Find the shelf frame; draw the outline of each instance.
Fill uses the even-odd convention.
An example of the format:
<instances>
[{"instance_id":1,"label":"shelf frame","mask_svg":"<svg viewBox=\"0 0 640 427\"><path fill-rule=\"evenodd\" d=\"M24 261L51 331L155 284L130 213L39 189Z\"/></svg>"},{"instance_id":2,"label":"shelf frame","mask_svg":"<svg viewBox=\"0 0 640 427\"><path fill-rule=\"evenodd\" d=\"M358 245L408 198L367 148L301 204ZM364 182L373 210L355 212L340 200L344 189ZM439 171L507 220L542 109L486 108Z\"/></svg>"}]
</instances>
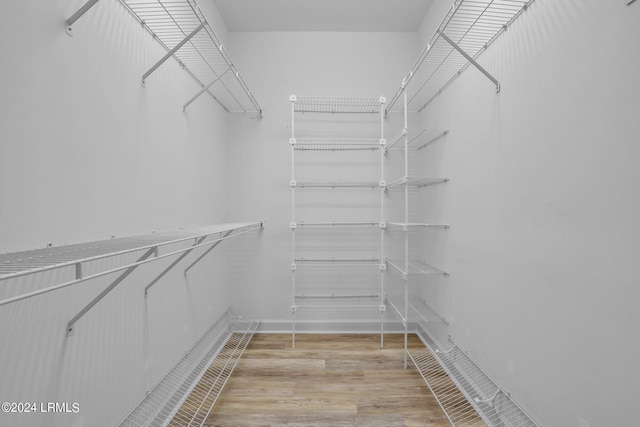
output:
<instances>
[{"instance_id":1,"label":"shelf frame","mask_svg":"<svg viewBox=\"0 0 640 427\"><path fill-rule=\"evenodd\" d=\"M340 296L330 295L310 297L298 295L296 273L297 269L334 270L344 270L363 269L378 270L380 274L380 293L366 296L370 299L366 310L380 310L380 346L384 346L384 281L386 266L384 259L384 233L386 229L386 223L384 219L384 204L386 184L384 170L384 160L386 141L384 137L384 105L386 101L385 96L362 98L301 97L292 94L289 98L291 105L291 136L289 140L291 148L291 178L289 182L291 190L291 219L290 223L293 260L291 264L292 278L292 298L290 307L292 314L292 348L295 348L296 316L297 311L325 311L329 310L350 311L362 311L360 306L347 305L343 301L355 301L363 295ZM328 188L370 188L380 190L380 221L312 222L296 222L296 190L307 187ZM362 259L304 259L296 256L296 231L301 229L354 228L371 228L376 226L380 231L380 258ZM380 151L380 180L352 180L334 181L312 180L296 180L296 151L316 151ZM325 138L308 138L296 139L296 114L308 113L333 114L379 114L380 137L376 139ZM301 302L311 300L321 302L320 306L303 306Z\"/></svg>"},{"instance_id":2,"label":"shelf frame","mask_svg":"<svg viewBox=\"0 0 640 427\"><path fill-rule=\"evenodd\" d=\"M475 67L495 85L496 91L500 92L500 83L494 76L477 62L478 58L535 0L455 0L402 82L400 87L387 106L386 113L400 100L405 89L412 88L414 92L408 103L413 102L420 93L428 86L427 101L421 103L418 112L422 110L441 93L469 66ZM415 83L417 77L422 83Z\"/></svg>"}]
</instances>

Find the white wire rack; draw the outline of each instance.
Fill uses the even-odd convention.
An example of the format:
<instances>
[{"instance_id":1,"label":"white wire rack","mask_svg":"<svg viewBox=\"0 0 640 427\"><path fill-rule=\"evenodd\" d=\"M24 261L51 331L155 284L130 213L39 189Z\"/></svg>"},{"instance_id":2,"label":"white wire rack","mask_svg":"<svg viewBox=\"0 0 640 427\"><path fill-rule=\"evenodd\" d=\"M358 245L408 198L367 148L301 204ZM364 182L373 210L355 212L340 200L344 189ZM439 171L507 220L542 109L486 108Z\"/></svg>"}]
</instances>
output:
<instances>
[{"instance_id":1,"label":"white wire rack","mask_svg":"<svg viewBox=\"0 0 640 427\"><path fill-rule=\"evenodd\" d=\"M460 73L470 65L474 65L495 84L498 92L500 88L498 81L476 62L476 59L534 0L456 0L404 79L401 87L388 104L387 111L391 109L400 97L405 86L409 93L408 104L418 105L420 111L436 96L442 92Z\"/></svg>"},{"instance_id":2,"label":"white wire rack","mask_svg":"<svg viewBox=\"0 0 640 427\"><path fill-rule=\"evenodd\" d=\"M358 259L338 259L334 258L328 259L311 259L297 258L292 264L292 270L304 269L327 270L382 270L385 268L385 264L378 259L374 258Z\"/></svg>"},{"instance_id":3,"label":"white wire rack","mask_svg":"<svg viewBox=\"0 0 640 427\"><path fill-rule=\"evenodd\" d=\"M418 188L436 184L444 183L449 181L449 178L445 177L428 177L410 176L407 176L397 179L386 184L386 188L391 189L395 187L403 187L405 186Z\"/></svg>"},{"instance_id":4,"label":"white wire rack","mask_svg":"<svg viewBox=\"0 0 640 427\"><path fill-rule=\"evenodd\" d=\"M372 295L305 295L295 295L292 311L327 312L352 312L383 311L386 309L382 299L379 295L372 294Z\"/></svg>"},{"instance_id":5,"label":"white wire rack","mask_svg":"<svg viewBox=\"0 0 640 427\"><path fill-rule=\"evenodd\" d=\"M384 259L384 235L386 224L384 217L384 210L386 182L384 180L384 148L386 144L384 137L384 96L365 98L304 97L291 95L289 99L291 103L291 137L289 141L291 146L291 217L290 228L292 232L292 290L290 307L292 311L292 347L295 347L296 321L296 312L300 310L313 312L336 311L349 312L380 311L380 342L383 347L384 298L384 273L386 266ZM379 220L354 221L296 222L296 191L303 188L360 189L378 189L380 200L379 210L367 214L368 219L379 217ZM318 151L378 151L380 172L379 178L375 180L339 180L331 179L336 175L328 175L326 180L296 180L296 153L303 150ZM303 229L334 229L336 236L347 229L374 228L378 228L380 235L379 257L370 258L334 258L305 258L298 251L303 248L296 244L296 231ZM330 138L306 138L296 139L296 113L367 114L378 114L380 137L376 139ZM300 295L301 290L299 281L305 283L319 279L332 274L323 272L334 270L377 271L380 276L379 292L368 287L351 293L342 288L347 295L334 295L329 287L323 286L315 296ZM368 171L371 164L369 156L360 163L349 163L349 167L363 167ZM316 122L325 131L329 122L323 118ZM363 132L361 120L347 120L358 124L357 132ZM297 270L311 270L301 275L297 274ZM345 122L339 122L340 129L344 129ZM336 208L343 207L339 203L334 203ZM351 233L344 233L343 239ZM307 122L305 129L310 129ZM345 238L352 240L353 236Z\"/></svg>"},{"instance_id":6,"label":"white wire rack","mask_svg":"<svg viewBox=\"0 0 640 427\"><path fill-rule=\"evenodd\" d=\"M262 114L262 109L249 89L220 40L208 22L195 0L120 0L144 27L151 32L154 38L164 46L168 53L147 71L143 76L143 83L164 61L173 56L203 89L199 93L185 104L184 109L202 93L207 92L228 112L256 112Z\"/></svg>"},{"instance_id":7,"label":"white wire rack","mask_svg":"<svg viewBox=\"0 0 640 427\"><path fill-rule=\"evenodd\" d=\"M431 129L423 129L415 135L409 135L407 139L407 149L410 151L418 151L423 149L427 146L439 140L448 134L449 130ZM385 148L386 152L393 151L403 151L405 148L404 141L404 137L409 131L404 127L391 141Z\"/></svg>"},{"instance_id":8,"label":"white wire rack","mask_svg":"<svg viewBox=\"0 0 640 427\"><path fill-rule=\"evenodd\" d=\"M142 264L171 256L180 255L180 259L197 248L211 248L225 240L252 231L262 229L264 222L222 223L221 224L192 229L121 238L11 253L0 255L0 283L24 276L43 273L54 270L61 270L65 274L51 275L36 289L23 290L18 287L14 287L15 294L0 301L0 306L40 295L119 271L126 270L123 275Z\"/></svg>"},{"instance_id":9,"label":"white wire rack","mask_svg":"<svg viewBox=\"0 0 640 427\"><path fill-rule=\"evenodd\" d=\"M387 260L387 265L391 267L390 270L393 272L406 279L410 275L414 274L427 275L443 275L447 276L450 274L445 271L437 268L430 265L425 262L418 260L412 260L407 263L408 271L406 271L404 266L404 262L400 260L392 261Z\"/></svg>"},{"instance_id":10,"label":"white wire rack","mask_svg":"<svg viewBox=\"0 0 640 427\"><path fill-rule=\"evenodd\" d=\"M338 180L334 181L314 180L292 180L290 183L291 187L306 188L363 188L361 187L378 188L384 186L384 182L379 180Z\"/></svg>"},{"instance_id":11,"label":"white wire rack","mask_svg":"<svg viewBox=\"0 0 640 427\"><path fill-rule=\"evenodd\" d=\"M358 222L350 221L327 221L323 222L321 221L317 222L309 221L301 221L289 224L291 228L312 229L355 228L357 229L362 228L378 228L387 226L385 222L375 221Z\"/></svg>"},{"instance_id":12,"label":"white wire rack","mask_svg":"<svg viewBox=\"0 0 640 427\"><path fill-rule=\"evenodd\" d=\"M298 97L294 95L290 98L294 105L294 111L304 113L354 113L369 114L379 113L383 107L384 97L374 98L369 98L347 97L342 98L332 97Z\"/></svg>"},{"instance_id":13,"label":"white wire rack","mask_svg":"<svg viewBox=\"0 0 640 427\"><path fill-rule=\"evenodd\" d=\"M427 334L427 348L421 350L410 355L413 362L419 371L427 385L431 390L453 426L525 427L536 427L537 425L529 416L480 369L476 363L449 338L437 341Z\"/></svg>"},{"instance_id":14,"label":"white wire rack","mask_svg":"<svg viewBox=\"0 0 640 427\"><path fill-rule=\"evenodd\" d=\"M450 226L447 224L437 224L425 222L406 223L396 222L387 222L387 226L392 229L400 229L405 232L413 229L424 228L439 228L448 229Z\"/></svg>"},{"instance_id":15,"label":"white wire rack","mask_svg":"<svg viewBox=\"0 0 640 427\"><path fill-rule=\"evenodd\" d=\"M291 143L294 149L294 150L307 151L374 151L380 148L384 145L384 140L376 139L358 139L336 138L298 138L296 139L291 139Z\"/></svg>"},{"instance_id":16,"label":"white wire rack","mask_svg":"<svg viewBox=\"0 0 640 427\"><path fill-rule=\"evenodd\" d=\"M230 310L212 326L194 346L145 396L140 402L120 423L120 427L163 427L167 425L178 426L201 426L216 401L232 371L258 326L259 322L245 320L235 315Z\"/></svg>"}]
</instances>

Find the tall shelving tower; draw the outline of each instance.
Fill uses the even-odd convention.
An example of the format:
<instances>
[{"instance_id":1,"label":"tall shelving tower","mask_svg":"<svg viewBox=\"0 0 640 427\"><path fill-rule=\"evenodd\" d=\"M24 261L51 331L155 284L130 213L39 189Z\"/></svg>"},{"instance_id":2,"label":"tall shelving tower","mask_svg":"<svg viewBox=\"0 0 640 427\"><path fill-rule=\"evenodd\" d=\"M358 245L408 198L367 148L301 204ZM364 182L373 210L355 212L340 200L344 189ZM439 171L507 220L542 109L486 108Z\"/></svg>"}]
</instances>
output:
<instances>
[{"instance_id":1,"label":"tall shelving tower","mask_svg":"<svg viewBox=\"0 0 640 427\"><path fill-rule=\"evenodd\" d=\"M429 229L448 229L449 225L429 222L424 216L424 203L422 191L425 187L449 182L447 177L415 175L422 173L423 166L414 164L425 148L449 132L445 130L424 129L418 132L409 130L407 102L407 94L403 84L402 94L403 106L403 127L384 149L385 154L395 151L401 154L401 170L403 175L387 183L386 190L399 190L401 205L396 218L390 218L388 225L389 231L398 230L403 233L401 246L390 253L387 262L390 272L397 274L402 279L403 289L395 299L387 295L386 302L402 321L404 328L404 364L406 369L408 357L407 340L408 326L411 321L427 321L428 306L418 296L425 284L425 277L433 275L449 275L446 271L436 268L426 261L424 251L419 249L427 237L422 233ZM415 170L417 166L421 170Z\"/></svg>"},{"instance_id":2,"label":"tall shelving tower","mask_svg":"<svg viewBox=\"0 0 640 427\"><path fill-rule=\"evenodd\" d=\"M347 313L380 312L380 339L383 346L383 317L386 309L384 291L384 273L386 266L384 251L384 233L386 226L384 218L384 193L386 186L384 179L384 108L385 98L381 96L376 98L354 98L298 97L294 95L290 96L291 105L291 221L290 226L292 233L292 346L295 347L296 318L297 312L342 312ZM379 191L379 213L375 207L368 209L373 218L326 218L319 220L298 219L297 192L324 189L332 191ZM326 134L342 132L337 116L368 115L379 116L379 137L366 139L356 138L297 138L296 133L296 114L322 114L321 119L312 127ZM339 157L348 155L351 160L367 152L379 151L379 178L362 180L358 174L358 164L347 163L343 164L333 161L318 170L324 175L318 179L298 179L299 172L296 166L296 152L323 153ZM350 256L306 257L307 248L301 246L296 238L297 233L311 233L311 230L324 230L331 234L344 233L347 242L340 242L341 246L328 246L339 256L345 245L357 246ZM379 272L379 287L369 283L352 289L344 283L331 283L335 278L329 272L342 272L338 282L348 281L349 273L367 271ZM349 240L351 230L379 232L379 247L375 256L360 256L359 251L371 253L371 247ZM302 285L299 275L303 269L313 273L305 278L319 286L311 290ZM331 211L344 214L344 208L337 203ZM334 198L325 194L325 200L320 201L322 205L330 204ZM344 171L348 179L334 179ZM322 231L318 236L326 244ZM341 286L337 291L331 289L337 285ZM357 179L353 179L354 172Z\"/></svg>"}]
</instances>

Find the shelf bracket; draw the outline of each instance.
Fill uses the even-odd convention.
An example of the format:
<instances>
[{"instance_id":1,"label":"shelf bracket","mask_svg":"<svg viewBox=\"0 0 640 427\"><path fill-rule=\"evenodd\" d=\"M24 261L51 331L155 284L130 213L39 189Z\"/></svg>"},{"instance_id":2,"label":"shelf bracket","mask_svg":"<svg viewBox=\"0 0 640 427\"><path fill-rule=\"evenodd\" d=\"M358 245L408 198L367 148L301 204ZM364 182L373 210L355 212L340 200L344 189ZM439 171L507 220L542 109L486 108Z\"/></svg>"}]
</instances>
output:
<instances>
[{"instance_id":1,"label":"shelf bracket","mask_svg":"<svg viewBox=\"0 0 640 427\"><path fill-rule=\"evenodd\" d=\"M145 73L142 78L142 85L144 88L146 78L154 72L158 68L168 59L171 57L185 44L201 30L204 28L204 24L201 24L195 29L181 41L173 48L161 59Z\"/></svg>"},{"instance_id":2,"label":"shelf bracket","mask_svg":"<svg viewBox=\"0 0 640 427\"><path fill-rule=\"evenodd\" d=\"M145 287L144 291L145 297L147 296L149 289L155 285L160 279L181 261L193 250L193 248L185 251L172 263L164 270L157 276ZM197 246L203 242L209 235L205 235L200 237L195 240L193 246ZM214 245L216 245L220 242L218 242Z\"/></svg>"},{"instance_id":3,"label":"shelf bracket","mask_svg":"<svg viewBox=\"0 0 640 427\"><path fill-rule=\"evenodd\" d=\"M115 280L97 296L77 314L67 323L67 336L73 335L73 328L76 322L81 318L92 308L99 302L130 274L141 264L137 264L130 267ZM140 262L145 260L154 254L154 248L151 248L145 252L136 262Z\"/></svg>"},{"instance_id":4,"label":"shelf bracket","mask_svg":"<svg viewBox=\"0 0 640 427\"><path fill-rule=\"evenodd\" d=\"M187 276L187 272L196 264L210 252L224 240L220 240L212 245L212 246L193 262L184 270L184 274L185 278ZM228 237L233 231L234 230L230 230L221 237L225 238Z\"/></svg>"},{"instance_id":5,"label":"shelf bracket","mask_svg":"<svg viewBox=\"0 0 640 427\"><path fill-rule=\"evenodd\" d=\"M183 112L185 112L187 107L206 91L215 83L223 77L231 68L227 68L224 72L220 74L211 82L205 86L194 96L183 106Z\"/></svg>"},{"instance_id":6,"label":"shelf bracket","mask_svg":"<svg viewBox=\"0 0 640 427\"><path fill-rule=\"evenodd\" d=\"M469 55L452 40L443 32L440 32L440 36L446 41L457 51L464 57L490 80L496 85L496 92L499 93L500 91L500 83L489 73L481 66Z\"/></svg>"},{"instance_id":7,"label":"shelf bracket","mask_svg":"<svg viewBox=\"0 0 640 427\"><path fill-rule=\"evenodd\" d=\"M73 37L72 29L72 25L90 9L100 0L89 0L77 11L69 18L65 21L65 31L69 36Z\"/></svg>"}]
</instances>

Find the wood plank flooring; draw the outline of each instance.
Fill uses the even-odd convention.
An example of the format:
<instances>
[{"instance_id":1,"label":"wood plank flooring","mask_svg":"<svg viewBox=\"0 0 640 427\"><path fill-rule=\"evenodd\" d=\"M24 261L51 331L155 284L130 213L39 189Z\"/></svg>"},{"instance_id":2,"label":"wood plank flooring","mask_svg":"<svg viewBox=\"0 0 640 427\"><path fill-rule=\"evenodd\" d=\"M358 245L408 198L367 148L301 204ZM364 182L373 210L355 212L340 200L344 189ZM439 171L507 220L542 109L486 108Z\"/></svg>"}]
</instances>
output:
<instances>
[{"instance_id":1,"label":"wood plank flooring","mask_svg":"<svg viewBox=\"0 0 640 427\"><path fill-rule=\"evenodd\" d=\"M291 334L255 334L206 421L204 426L300 426L334 427L341 426L366 426L449 427L449 422L410 361L408 370L403 368L403 335L385 335L385 347L380 349L380 335L358 334L296 334L296 349L291 349ZM410 352L425 347L416 336L410 336L409 342Z\"/></svg>"}]
</instances>

